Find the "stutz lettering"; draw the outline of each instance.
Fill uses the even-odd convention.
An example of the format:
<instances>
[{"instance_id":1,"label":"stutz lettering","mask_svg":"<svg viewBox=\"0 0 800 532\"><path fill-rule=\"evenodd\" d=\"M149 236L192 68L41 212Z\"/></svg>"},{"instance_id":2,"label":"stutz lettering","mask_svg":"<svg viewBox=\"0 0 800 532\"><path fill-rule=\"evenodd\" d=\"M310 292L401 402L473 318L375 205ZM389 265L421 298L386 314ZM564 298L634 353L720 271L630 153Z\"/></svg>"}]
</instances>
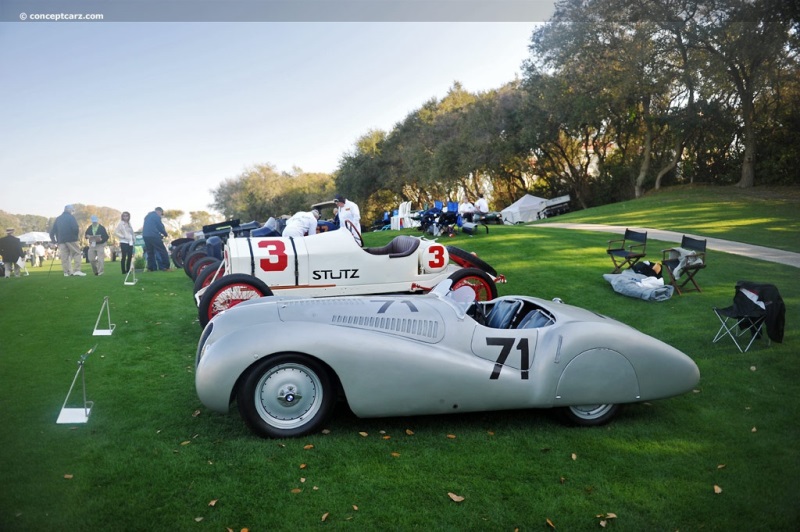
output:
<instances>
[{"instance_id":1,"label":"stutz lettering","mask_svg":"<svg viewBox=\"0 0 800 532\"><path fill-rule=\"evenodd\" d=\"M352 279L357 279L361 277L358 275L359 269L342 269L337 271L331 270L316 270L312 271L312 278L315 280L329 280Z\"/></svg>"}]
</instances>

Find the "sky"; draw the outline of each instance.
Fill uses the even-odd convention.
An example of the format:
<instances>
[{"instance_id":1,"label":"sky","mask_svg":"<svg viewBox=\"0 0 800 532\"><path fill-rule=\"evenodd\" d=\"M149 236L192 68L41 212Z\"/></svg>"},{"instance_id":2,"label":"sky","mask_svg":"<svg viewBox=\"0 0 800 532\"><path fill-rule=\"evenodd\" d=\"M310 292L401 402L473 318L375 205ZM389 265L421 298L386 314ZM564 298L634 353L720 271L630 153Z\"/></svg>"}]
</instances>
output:
<instances>
[{"instance_id":1,"label":"sky","mask_svg":"<svg viewBox=\"0 0 800 532\"><path fill-rule=\"evenodd\" d=\"M356 140L373 128L387 131L431 98L442 98L457 80L469 92L488 91L521 76L522 62L529 57L528 42L537 22L307 22L209 23L201 22L49 23L31 24L2 22L0 34L0 211L56 217L69 202L130 210L135 227L152 208L213 211L211 191L227 178L235 178L252 165L272 163L279 171L334 172L342 156L353 148Z\"/></svg>"}]
</instances>

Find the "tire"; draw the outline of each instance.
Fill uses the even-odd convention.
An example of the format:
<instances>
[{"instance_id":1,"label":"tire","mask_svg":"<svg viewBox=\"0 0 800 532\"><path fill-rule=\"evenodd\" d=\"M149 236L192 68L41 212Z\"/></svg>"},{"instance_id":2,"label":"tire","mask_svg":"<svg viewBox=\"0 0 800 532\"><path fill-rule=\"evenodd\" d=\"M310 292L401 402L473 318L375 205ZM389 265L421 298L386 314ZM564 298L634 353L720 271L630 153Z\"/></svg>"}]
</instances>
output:
<instances>
[{"instance_id":1,"label":"tire","mask_svg":"<svg viewBox=\"0 0 800 532\"><path fill-rule=\"evenodd\" d=\"M187 242L178 246L172 250L171 257L174 263L177 268L183 268L184 260L191 242Z\"/></svg>"},{"instance_id":2,"label":"tire","mask_svg":"<svg viewBox=\"0 0 800 532\"><path fill-rule=\"evenodd\" d=\"M488 273L492 276L497 276L496 270L490 265L476 256L472 254L454 246L445 246L452 260L457 264L465 268L478 268Z\"/></svg>"},{"instance_id":3,"label":"tire","mask_svg":"<svg viewBox=\"0 0 800 532\"><path fill-rule=\"evenodd\" d=\"M269 357L253 366L246 374L237 390L237 405L241 415L248 427L259 436L267 438L285 438L303 436L320 431L331 416L337 396L330 373L321 363L305 355L287 353Z\"/></svg>"},{"instance_id":4,"label":"tire","mask_svg":"<svg viewBox=\"0 0 800 532\"><path fill-rule=\"evenodd\" d=\"M217 263L221 262L217 259L212 257L206 256L194 262L191 268L190 276L193 281L197 278L200 272L205 268L216 262Z\"/></svg>"},{"instance_id":5,"label":"tire","mask_svg":"<svg viewBox=\"0 0 800 532\"><path fill-rule=\"evenodd\" d=\"M191 253L198 250L204 249L206 244L206 240L204 239L198 239L191 242L188 249L186 254L187 256Z\"/></svg>"},{"instance_id":6,"label":"tire","mask_svg":"<svg viewBox=\"0 0 800 532\"><path fill-rule=\"evenodd\" d=\"M619 411L621 407L619 404L596 404L592 405L586 405L565 407L560 410L565 420L571 424L584 427L591 427L604 425L610 421Z\"/></svg>"},{"instance_id":7,"label":"tire","mask_svg":"<svg viewBox=\"0 0 800 532\"><path fill-rule=\"evenodd\" d=\"M170 246L170 256L172 261L176 268L182 268L183 266L182 260L185 255L181 253L181 249L185 244L189 244L194 241L189 238L181 238L173 241Z\"/></svg>"},{"instance_id":8,"label":"tire","mask_svg":"<svg viewBox=\"0 0 800 532\"><path fill-rule=\"evenodd\" d=\"M253 276L245 274L231 274L219 278L207 288L200 301L198 308L198 317L201 327L205 327L212 318L217 314L247 300L265 296L271 296L272 292L264 282Z\"/></svg>"},{"instance_id":9,"label":"tire","mask_svg":"<svg viewBox=\"0 0 800 532\"><path fill-rule=\"evenodd\" d=\"M475 292L477 301L486 301L494 299L498 296L496 284L488 274L482 270L475 268L463 268L450 275L449 278L452 282L451 291L463 286L470 286Z\"/></svg>"},{"instance_id":10,"label":"tire","mask_svg":"<svg viewBox=\"0 0 800 532\"><path fill-rule=\"evenodd\" d=\"M204 249L201 250L193 251L188 253L185 257L183 263L183 268L187 276L193 279L192 274L192 269L199 260L203 258L208 257Z\"/></svg>"},{"instance_id":11,"label":"tire","mask_svg":"<svg viewBox=\"0 0 800 532\"><path fill-rule=\"evenodd\" d=\"M208 286L211 284L211 280L216 272L221 262L217 259L212 259L216 262L206 265L196 276L193 291L196 294L199 290ZM220 274L224 276L224 271Z\"/></svg>"}]
</instances>

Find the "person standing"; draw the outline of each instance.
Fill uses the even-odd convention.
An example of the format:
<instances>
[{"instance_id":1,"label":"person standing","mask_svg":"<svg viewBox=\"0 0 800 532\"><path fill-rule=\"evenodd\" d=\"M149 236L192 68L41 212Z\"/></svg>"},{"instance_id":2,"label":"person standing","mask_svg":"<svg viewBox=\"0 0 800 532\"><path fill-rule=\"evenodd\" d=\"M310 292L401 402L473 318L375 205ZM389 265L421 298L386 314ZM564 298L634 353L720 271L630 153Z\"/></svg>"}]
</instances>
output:
<instances>
[{"instance_id":1,"label":"person standing","mask_svg":"<svg viewBox=\"0 0 800 532\"><path fill-rule=\"evenodd\" d=\"M20 276L20 266L18 261L22 258L24 254L22 249L21 242L14 234L14 228L8 228L4 237L0 238L0 256L2 256L4 264L4 276L9 279L13 268L15 278Z\"/></svg>"},{"instance_id":2,"label":"person standing","mask_svg":"<svg viewBox=\"0 0 800 532\"><path fill-rule=\"evenodd\" d=\"M130 271L135 241L135 234L130 223L130 214L127 210L121 213L121 220L117 225L114 232L120 243L121 255L121 264L122 274L126 274Z\"/></svg>"},{"instance_id":3,"label":"person standing","mask_svg":"<svg viewBox=\"0 0 800 532\"><path fill-rule=\"evenodd\" d=\"M44 245L40 242L36 242L34 246L34 254L36 258L36 267L43 267L45 263L46 259L46 251Z\"/></svg>"},{"instance_id":4,"label":"person standing","mask_svg":"<svg viewBox=\"0 0 800 532\"><path fill-rule=\"evenodd\" d=\"M63 272L65 276L84 276L87 275L80 270L82 252L78 244L79 236L79 227L77 221L74 216L75 208L71 205L67 205L61 215L56 218L50 232L51 240L57 244Z\"/></svg>"},{"instance_id":5,"label":"person standing","mask_svg":"<svg viewBox=\"0 0 800 532\"><path fill-rule=\"evenodd\" d=\"M161 207L157 207L145 216L143 226L142 235L144 240L147 257L147 266L149 271L169 271L169 256L163 242L163 238L169 236L162 222L163 210Z\"/></svg>"},{"instance_id":6,"label":"person standing","mask_svg":"<svg viewBox=\"0 0 800 532\"><path fill-rule=\"evenodd\" d=\"M282 233L282 237L290 237L301 238L305 236L311 236L317 234L317 224L320 214L318 210L314 209L309 212L300 211L296 213L288 219L285 227Z\"/></svg>"},{"instance_id":7,"label":"person standing","mask_svg":"<svg viewBox=\"0 0 800 532\"><path fill-rule=\"evenodd\" d=\"M338 208L338 214L340 225L340 229L349 229L346 222L350 221L359 232L361 231L360 220L360 211L357 204L347 199L342 194L337 194L334 200Z\"/></svg>"},{"instance_id":8,"label":"person standing","mask_svg":"<svg viewBox=\"0 0 800 532\"><path fill-rule=\"evenodd\" d=\"M98 216L92 214L91 219L91 224L86 230L84 235L89 242L89 246L87 258L95 275L103 275L104 271L105 251L105 245L109 238L106 228L100 224Z\"/></svg>"}]
</instances>

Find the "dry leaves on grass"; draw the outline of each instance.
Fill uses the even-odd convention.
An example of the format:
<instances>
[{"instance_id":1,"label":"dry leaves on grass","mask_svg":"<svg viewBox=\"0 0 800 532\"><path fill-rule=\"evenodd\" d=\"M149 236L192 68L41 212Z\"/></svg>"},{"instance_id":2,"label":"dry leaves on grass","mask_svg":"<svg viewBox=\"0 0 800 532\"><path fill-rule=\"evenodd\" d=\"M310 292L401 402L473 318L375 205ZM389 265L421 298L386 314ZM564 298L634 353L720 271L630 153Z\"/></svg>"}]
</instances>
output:
<instances>
[{"instance_id":1,"label":"dry leaves on grass","mask_svg":"<svg viewBox=\"0 0 800 532\"><path fill-rule=\"evenodd\" d=\"M723 491L721 487L717 485L714 485L714 493L717 494L721 494Z\"/></svg>"},{"instance_id":2,"label":"dry leaves on grass","mask_svg":"<svg viewBox=\"0 0 800 532\"><path fill-rule=\"evenodd\" d=\"M414 433L412 430L408 429L406 429L405 433L410 436L415 434Z\"/></svg>"},{"instance_id":3,"label":"dry leaves on grass","mask_svg":"<svg viewBox=\"0 0 800 532\"><path fill-rule=\"evenodd\" d=\"M392 452L391 455L391 456L396 458L401 456L400 453L396 452Z\"/></svg>"},{"instance_id":4,"label":"dry leaves on grass","mask_svg":"<svg viewBox=\"0 0 800 532\"><path fill-rule=\"evenodd\" d=\"M610 513L596 515L596 518L600 519L599 524L603 529L607 526L610 519L616 519L617 515L613 513L609 512Z\"/></svg>"},{"instance_id":5,"label":"dry leaves on grass","mask_svg":"<svg viewBox=\"0 0 800 532\"><path fill-rule=\"evenodd\" d=\"M209 501L208 506L211 507L215 507L218 501L218 499L214 499L214 500Z\"/></svg>"},{"instance_id":6,"label":"dry leaves on grass","mask_svg":"<svg viewBox=\"0 0 800 532\"><path fill-rule=\"evenodd\" d=\"M326 512L322 515L321 520L323 522L325 522L327 519L329 515L329 512Z\"/></svg>"},{"instance_id":7,"label":"dry leaves on grass","mask_svg":"<svg viewBox=\"0 0 800 532\"><path fill-rule=\"evenodd\" d=\"M576 453L572 453L571 455L571 459L574 461L577 460L577 455Z\"/></svg>"},{"instance_id":8,"label":"dry leaves on grass","mask_svg":"<svg viewBox=\"0 0 800 532\"><path fill-rule=\"evenodd\" d=\"M308 444L303 447L304 450L309 450L314 448L314 445L312 444Z\"/></svg>"},{"instance_id":9,"label":"dry leaves on grass","mask_svg":"<svg viewBox=\"0 0 800 532\"><path fill-rule=\"evenodd\" d=\"M553 529L557 529L556 528L553 522L548 518L546 520L547 525Z\"/></svg>"},{"instance_id":10,"label":"dry leaves on grass","mask_svg":"<svg viewBox=\"0 0 800 532\"><path fill-rule=\"evenodd\" d=\"M363 437L368 437L368 433L363 431L362 431L358 433L360 434L359 435Z\"/></svg>"},{"instance_id":11,"label":"dry leaves on grass","mask_svg":"<svg viewBox=\"0 0 800 532\"><path fill-rule=\"evenodd\" d=\"M73 474L64 474L64 477L62 478L69 480L73 479Z\"/></svg>"},{"instance_id":12,"label":"dry leaves on grass","mask_svg":"<svg viewBox=\"0 0 800 532\"><path fill-rule=\"evenodd\" d=\"M448 495L451 500L455 502L459 503L465 500L465 497L456 494L448 491Z\"/></svg>"},{"instance_id":13,"label":"dry leaves on grass","mask_svg":"<svg viewBox=\"0 0 800 532\"><path fill-rule=\"evenodd\" d=\"M456 439L456 435L452 434L448 434L447 437L449 439Z\"/></svg>"}]
</instances>

